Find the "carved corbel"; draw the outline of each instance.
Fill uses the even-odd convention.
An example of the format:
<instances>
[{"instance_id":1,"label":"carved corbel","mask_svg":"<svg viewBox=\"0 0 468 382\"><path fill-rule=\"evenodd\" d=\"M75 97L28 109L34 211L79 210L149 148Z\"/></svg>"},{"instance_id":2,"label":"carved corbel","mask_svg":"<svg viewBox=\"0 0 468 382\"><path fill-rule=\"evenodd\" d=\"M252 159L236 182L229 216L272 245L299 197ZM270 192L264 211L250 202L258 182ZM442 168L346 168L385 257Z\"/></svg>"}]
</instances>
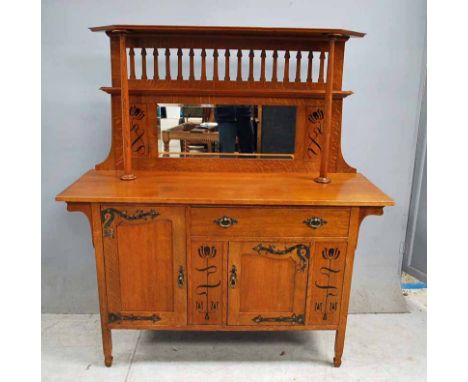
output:
<instances>
[{"instance_id":1,"label":"carved corbel","mask_svg":"<svg viewBox=\"0 0 468 382\"><path fill-rule=\"evenodd\" d=\"M361 207L359 211L359 219L358 223L359 227L364 219L365 218L370 215L380 216L383 215L383 208L385 207Z\"/></svg>"},{"instance_id":2,"label":"carved corbel","mask_svg":"<svg viewBox=\"0 0 468 382\"><path fill-rule=\"evenodd\" d=\"M92 218L91 205L90 203L68 202L67 203L67 210L70 212L81 212L86 215L87 218L90 225L92 242L94 248L94 238L93 233Z\"/></svg>"}]
</instances>

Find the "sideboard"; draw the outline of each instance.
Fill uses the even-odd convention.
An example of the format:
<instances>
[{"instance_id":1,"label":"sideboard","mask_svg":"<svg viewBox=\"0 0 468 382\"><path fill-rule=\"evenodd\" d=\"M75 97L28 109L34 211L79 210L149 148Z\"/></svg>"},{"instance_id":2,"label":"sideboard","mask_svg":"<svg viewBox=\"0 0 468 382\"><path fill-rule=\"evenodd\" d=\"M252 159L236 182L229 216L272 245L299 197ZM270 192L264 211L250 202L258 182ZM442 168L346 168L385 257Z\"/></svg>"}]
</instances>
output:
<instances>
[{"instance_id":1,"label":"sideboard","mask_svg":"<svg viewBox=\"0 0 468 382\"><path fill-rule=\"evenodd\" d=\"M57 196L55 200L67 202L68 210L83 212L89 220L95 252L105 366L112 365L112 329L227 331L330 330L336 331L334 365L340 367L344 344L354 258L360 224L367 215L381 215L385 206L393 205L393 201L361 174L345 162L341 153L341 116L343 99L352 93L341 89L345 43L351 37L364 37L362 33L336 29L257 28L112 25L90 29L104 32L110 37L112 85L101 89L111 95L112 145L108 157ZM161 128L164 121L157 117L157 107L162 104L175 108L197 104L216 109L220 105L250 105L255 115L238 128L235 152L203 150L203 146L194 154L162 143ZM254 149L243 153L239 141L246 138L241 128L253 133ZM275 108L284 118L272 122L262 116L262 105ZM240 121L217 121L221 144L226 130ZM280 135L267 145L262 139L267 133L274 137L281 129L292 134ZM282 143L291 138L291 153Z\"/></svg>"}]
</instances>

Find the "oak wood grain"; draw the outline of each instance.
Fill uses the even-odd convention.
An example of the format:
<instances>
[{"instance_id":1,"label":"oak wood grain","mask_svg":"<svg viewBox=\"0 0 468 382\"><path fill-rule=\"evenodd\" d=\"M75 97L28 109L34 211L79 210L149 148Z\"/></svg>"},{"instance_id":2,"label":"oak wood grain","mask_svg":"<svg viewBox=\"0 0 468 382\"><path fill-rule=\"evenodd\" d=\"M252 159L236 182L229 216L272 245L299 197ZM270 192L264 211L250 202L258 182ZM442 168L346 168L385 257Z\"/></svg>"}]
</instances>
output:
<instances>
[{"instance_id":1,"label":"oak wood grain","mask_svg":"<svg viewBox=\"0 0 468 382\"><path fill-rule=\"evenodd\" d=\"M348 208L268 208L264 207L260 208L239 207L235 208L218 208L192 207L191 212L191 234L195 236L213 236L233 238L241 236L268 237L283 236L300 237L344 237L348 236L349 216L350 212ZM215 222L224 216L235 219L235 223L226 229ZM313 228L304 223L310 218L323 219L323 224Z\"/></svg>"},{"instance_id":2,"label":"oak wood grain","mask_svg":"<svg viewBox=\"0 0 468 382\"><path fill-rule=\"evenodd\" d=\"M285 205L316 206L389 206L394 204L393 200L381 191L361 174L348 173L330 174L332 182L326 185L314 183L310 176L295 174L274 174L220 173L146 172L137 172L138 178L131 182L121 182L117 171L90 170L56 197L57 201L78 202L116 202L121 203L130 202L207 205ZM213 196L213 186L216 191Z\"/></svg>"},{"instance_id":3,"label":"oak wood grain","mask_svg":"<svg viewBox=\"0 0 468 382\"><path fill-rule=\"evenodd\" d=\"M133 315L156 315L160 318L157 325L186 325L186 284L178 287L178 273L182 266L183 277L186 278L185 235L185 211L183 207L159 207L140 205L104 205L101 209L101 224L104 228L103 241L106 272L109 313ZM138 218L139 212L142 218Z\"/></svg>"},{"instance_id":4,"label":"oak wood grain","mask_svg":"<svg viewBox=\"0 0 468 382\"><path fill-rule=\"evenodd\" d=\"M229 246L228 277L228 325L252 325L252 321L259 326L275 326L279 325L286 326L304 325L305 320L288 322L283 319L305 316L307 275L310 259L305 256L302 262L296 255L296 250L289 250L299 244L310 249L310 243L288 242L274 242L268 241L259 241L231 242ZM260 247L265 248L271 248L271 252L255 250ZM231 285L231 277L235 277L236 285ZM231 274L235 268L235 275Z\"/></svg>"}]
</instances>

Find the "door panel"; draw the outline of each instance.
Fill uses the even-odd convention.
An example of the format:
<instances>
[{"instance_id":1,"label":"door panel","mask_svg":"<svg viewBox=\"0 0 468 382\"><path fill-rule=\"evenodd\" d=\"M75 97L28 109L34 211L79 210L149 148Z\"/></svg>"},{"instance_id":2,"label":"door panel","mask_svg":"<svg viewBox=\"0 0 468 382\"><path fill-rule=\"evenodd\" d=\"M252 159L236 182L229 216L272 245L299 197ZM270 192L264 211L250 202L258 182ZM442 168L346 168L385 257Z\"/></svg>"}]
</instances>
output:
<instances>
[{"instance_id":1,"label":"door panel","mask_svg":"<svg viewBox=\"0 0 468 382\"><path fill-rule=\"evenodd\" d=\"M313 262L310 273L309 292L311 296L311 300L308 324L338 324L341 301L342 288L347 247L346 242L338 242L328 241L326 242L316 242L314 247L313 256Z\"/></svg>"},{"instance_id":2,"label":"door panel","mask_svg":"<svg viewBox=\"0 0 468 382\"><path fill-rule=\"evenodd\" d=\"M147 322L157 325L186 324L186 290L185 281L186 275L185 252L185 211L183 207L135 206L103 206L101 212L103 227L103 237L109 312L112 323L125 323L134 321Z\"/></svg>"},{"instance_id":3,"label":"door panel","mask_svg":"<svg viewBox=\"0 0 468 382\"><path fill-rule=\"evenodd\" d=\"M241 290L240 307L240 312L263 312L268 311L283 312L287 313L293 311L294 303L294 289L290 287L294 285L295 277L295 264L293 260L286 260L261 256L242 256L240 262L240 269L243 271L239 273L240 280L239 286L249 286L250 290L249 292ZM255 291L255 293L250 292Z\"/></svg>"},{"instance_id":4,"label":"door panel","mask_svg":"<svg viewBox=\"0 0 468 382\"><path fill-rule=\"evenodd\" d=\"M304 319L308 270L310 255L310 243L282 242L229 242L228 280L228 325L304 325Z\"/></svg>"},{"instance_id":5,"label":"door panel","mask_svg":"<svg viewBox=\"0 0 468 382\"><path fill-rule=\"evenodd\" d=\"M225 262L224 249L227 245L226 243L209 240L205 241L196 240L191 242L191 248L188 277L189 277L189 324L211 325L225 323L225 302L226 298L225 281Z\"/></svg>"},{"instance_id":6,"label":"door panel","mask_svg":"<svg viewBox=\"0 0 468 382\"><path fill-rule=\"evenodd\" d=\"M121 292L121 306L124 311L149 310L170 312L174 310L173 264L172 231L172 222L167 220L156 220L148 224L121 224L116 227L116 240L118 244L118 255ZM165 288L160 287L163 285L170 286Z\"/></svg>"}]
</instances>

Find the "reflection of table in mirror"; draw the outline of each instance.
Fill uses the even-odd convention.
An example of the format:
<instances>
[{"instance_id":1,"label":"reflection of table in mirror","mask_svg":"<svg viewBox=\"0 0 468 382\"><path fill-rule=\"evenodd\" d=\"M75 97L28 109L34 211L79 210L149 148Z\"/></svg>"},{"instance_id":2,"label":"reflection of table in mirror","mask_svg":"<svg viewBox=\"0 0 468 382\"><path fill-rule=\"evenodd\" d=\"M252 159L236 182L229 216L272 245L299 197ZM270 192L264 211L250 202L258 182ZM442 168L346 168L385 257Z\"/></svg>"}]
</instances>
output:
<instances>
[{"instance_id":1,"label":"reflection of table in mirror","mask_svg":"<svg viewBox=\"0 0 468 382\"><path fill-rule=\"evenodd\" d=\"M170 148L170 141L174 139L176 140L180 140L181 146L181 152L189 152L189 147L192 145L206 145L206 152L213 152L216 145L219 141L219 132L214 130L217 127L203 128L198 124L190 123L183 123L162 132L162 138L164 145L164 152L168 155Z\"/></svg>"}]
</instances>

